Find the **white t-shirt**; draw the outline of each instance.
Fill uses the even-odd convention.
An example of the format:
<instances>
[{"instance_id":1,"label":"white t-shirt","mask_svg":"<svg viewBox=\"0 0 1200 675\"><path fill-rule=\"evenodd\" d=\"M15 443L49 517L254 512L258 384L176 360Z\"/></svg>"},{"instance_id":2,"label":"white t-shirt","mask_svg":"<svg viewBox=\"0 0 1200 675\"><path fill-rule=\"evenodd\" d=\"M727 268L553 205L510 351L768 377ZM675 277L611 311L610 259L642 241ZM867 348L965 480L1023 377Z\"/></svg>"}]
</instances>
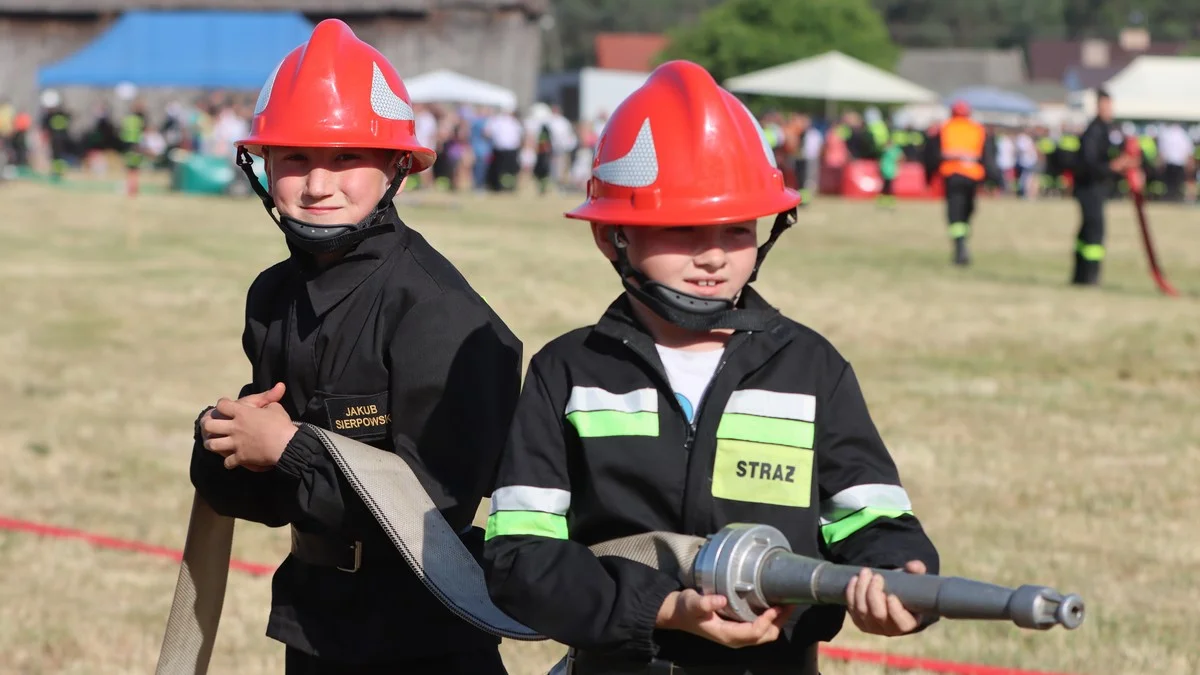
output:
<instances>
[{"instance_id":1,"label":"white t-shirt","mask_svg":"<svg viewBox=\"0 0 1200 675\"><path fill-rule=\"evenodd\" d=\"M1180 125L1174 124L1167 127L1160 135L1158 141L1159 153L1165 164L1181 166L1185 165L1192 156L1194 149L1194 144Z\"/></svg>"},{"instance_id":2,"label":"white t-shirt","mask_svg":"<svg viewBox=\"0 0 1200 675\"><path fill-rule=\"evenodd\" d=\"M511 115L503 114L491 117L485 124L485 133L490 139L494 148L499 151L507 151L516 150L521 147L524 128L521 122Z\"/></svg>"},{"instance_id":3,"label":"white t-shirt","mask_svg":"<svg viewBox=\"0 0 1200 675\"><path fill-rule=\"evenodd\" d=\"M1015 145L1011 137L1006 135L1001 135L996 140L996 165L1002 170L1012 169L1016 164L1016 150Z\"/></svg>"},{"instance_id":4,"label":"white t-shirt","mask_svg":"<svg viewBox=\"0 0 1200 675\"><path fill-rule=\"evenodd\" d=\"M656 344L656 347L675 395L690 422L694 421L698 405L712 378L723 353L724 348L707 351L689 351L664 347Z\"/></svg>"},{"instance_id":5,"label":"white t-shirt","mask_svg":"<svg viewBox=\"0 0 1200 675\"><path fill-rule=\"evenodd\" d=\"M424 110L417 113L414 126L415 134L419 143L428 148L433 149L437 149L438 133L438 124L437 119L430 111Z\"/></svg>"}]
</instances>

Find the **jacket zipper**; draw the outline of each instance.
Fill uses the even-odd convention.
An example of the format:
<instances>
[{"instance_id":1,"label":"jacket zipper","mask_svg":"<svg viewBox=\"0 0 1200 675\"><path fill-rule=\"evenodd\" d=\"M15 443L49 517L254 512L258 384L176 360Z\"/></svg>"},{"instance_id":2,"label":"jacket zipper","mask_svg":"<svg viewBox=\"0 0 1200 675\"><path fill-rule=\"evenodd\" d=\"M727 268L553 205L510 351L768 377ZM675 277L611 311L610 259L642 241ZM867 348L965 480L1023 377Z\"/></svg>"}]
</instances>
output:
<instances>
[{"instance_id":1,"label":"jacket zipper","mask_svg":"<svg viewBox=\"0 0 1200 675\"><path fill-rule=\"evenodd\" d=\"M749 333L736 333L728 342L718 363L696 406L695 415L688 427L686 448L690 454L694 444L700 419L709 394L721 372L728 361L731 353L746 340Z\"/></svg>"},{"instance_id":2,"label":"jacket zipper","mask_svg":"<svg viewBox=\"0 0 1200 675\"><path fill-rule=\"evenodd\" d=\"M700 417L709 393L714 383L728 361L730 353L745 341L747 333L736 333L727 344L714 372L695 407L693 420L689 420L675 396L668 377L662 369L655 367L655 360L631 340L627 338L621 338L622 344L642 358L651 369L659 378L659 387L670 395L666 396L684 422L686 431L684 449L690 454L695 443Z\"/></svg>"}]
</instances>

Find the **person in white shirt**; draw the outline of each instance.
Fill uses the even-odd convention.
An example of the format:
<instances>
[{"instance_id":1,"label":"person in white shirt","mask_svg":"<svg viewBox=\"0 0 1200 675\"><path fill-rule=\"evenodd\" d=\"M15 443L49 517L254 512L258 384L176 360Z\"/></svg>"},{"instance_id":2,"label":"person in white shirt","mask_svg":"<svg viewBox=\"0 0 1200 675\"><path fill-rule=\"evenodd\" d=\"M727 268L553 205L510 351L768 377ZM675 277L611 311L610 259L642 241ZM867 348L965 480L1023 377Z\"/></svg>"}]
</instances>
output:
<instances>
[{"instance_id":1,"label":"person in white shirt","mask_svg":"<svg viewBox=\"0 0 1200 675\"><path fill-rule=\"evenodd\" d=\"M1011 191L1015 188L1020 195L1020 176L1016 170L1016 151L1013 139L1008 133L1001 132L996 135L996 164L1005 181L1005 192Z\"/></svg>"},{"instance_id":2,"label":"person in white shirt","mask_svg":"<svg viewBox=\"0 0 1200 675\"><path fill-rule=\"evenodd\" d=\"M221 109L217 118L213 125L206 149L206 153L215 156L229 155L232 163L233 158L228 149L236 146L236 141L249 135L249 120L239 116L233 105L226 105Z\"/></svg>"},{"instance_id":3,"label":"person in white shirt","mask_svg":"<svg viewBox=\"0 0 1200 675\"><path fill-rule=\"evenodd\" d=\"M552 170L552 180L560 189L568 187L569 182L569 169L571 162L578 147L578 139L572 123L566 118L558 104L553 104L551 108L551 115L549 121L553 149Z\"/></svg>"},{"instance_id":4,"label":"person in white shirt","mask_svg":"<svg viewBox=\"0 0 1200 675\"><path fill-rule=\"evenodd\" d=\"M524 129L511 108L507 108L489 118L484 129L484 134L492 144L493 151L487 174L487 185L493 191L512 191L516 189L517 177L520 170L520 152L524 138Z\"/></svg>"},{"instance_id":5,"label":"person in white shirt","mask_svg":"<svg viewBox=\"0 0 1200 675\"><path fill-rule=\"evenodd\" d=\"M807 169L804 183L801 187L806 203L819 186L820 180L821 164L820 160L824 141L824 137L821 131L813 123L808 128L804 133L802 140L802 151L806 164Z\"/></svg>"},{"instance_id":6,"label":"person in white shirt","mask_svg":"<svg viewBox=\"0 0 1200 675\"><path fill-rule=\"evenodd\" d=\"M1182 126L1176 123L1172 123L1163 129L1158 140L1159 154L1165 166L1164 171L1164 179L1166 190L1165 198L1169 201L1184 201L1184 186L1188 175L1189 167L1193 162L1193 155L1195 148L1192 140Z\"/></svg>"},{"instance_id":7,"label":"person in white shirt","mask_svg":"<svg viewBox=\"0 0 1200 675\"><path fill-rule=\"evenodd\" d=\"M1015 143L1017 167L1018 195L1024 197L1034 194L1032 187L1038 174L1037 168L1039 160L1039 155L1036 144L1029 133L1022 131L1016 138Z\"/></svg>"}]
</instances>

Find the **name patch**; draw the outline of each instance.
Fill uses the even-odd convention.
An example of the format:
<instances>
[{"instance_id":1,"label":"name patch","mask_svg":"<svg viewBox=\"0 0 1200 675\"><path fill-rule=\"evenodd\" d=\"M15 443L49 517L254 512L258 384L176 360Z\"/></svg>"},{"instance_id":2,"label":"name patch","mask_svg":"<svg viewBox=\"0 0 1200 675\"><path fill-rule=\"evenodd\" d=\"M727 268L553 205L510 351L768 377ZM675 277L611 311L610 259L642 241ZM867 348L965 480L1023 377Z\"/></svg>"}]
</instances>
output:
<instances>
[{"instance_id":1,"label":"name patch","mask_svg":"<svg viewBox=\"0 0 1200 675\"><path fill-rule=\"evenodd\" d=\"M712 492L714 497L736 501L806 508L811 504L813 450L730 439L719 439L713 471Z\"/></svg>"},{"instance_id":2,"label":"name patch","mask_svg":"<svg viewBox=\"0 0 1200 675\"><path fill-rule=\"evenodd\" d=\"M391 419L387 392L373 395L326 398L325 405L330 423L330 430L341 435L360 440L384 438L388 435Z\"/></svg>"}]
</instances>

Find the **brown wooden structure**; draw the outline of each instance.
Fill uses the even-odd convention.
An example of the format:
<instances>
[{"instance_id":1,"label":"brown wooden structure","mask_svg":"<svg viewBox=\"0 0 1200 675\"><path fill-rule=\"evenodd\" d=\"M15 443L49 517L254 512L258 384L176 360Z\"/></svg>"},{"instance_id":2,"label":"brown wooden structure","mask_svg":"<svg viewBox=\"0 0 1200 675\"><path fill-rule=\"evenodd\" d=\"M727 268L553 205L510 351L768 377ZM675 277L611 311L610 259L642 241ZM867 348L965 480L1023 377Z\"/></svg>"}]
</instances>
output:
<instances>
[{"instance_id":1,"label":"brown wooden structure","mask_svg":"<svg viewBox=\"0 0 1200 675\"><path fill-rule=\"evenodd\" d=\"M548 10L549 0L0 0L0 98L11 98L19 109L36 110L38 95L36 76L38 68L64 58L85 46L128 9L156 9L287 10L300 12L314 22L331 17L344 19L360 37L374 45L389 58L405 78L439 68L448 68L513 89L523 107L533 102L541 56L541 18ZM64 98L79 116L86 116L87 108L110 93L70 91L64 91ZM200 92L154 92L147 102L180 95L193 95Z\"/></svg>"}]
</instances>

